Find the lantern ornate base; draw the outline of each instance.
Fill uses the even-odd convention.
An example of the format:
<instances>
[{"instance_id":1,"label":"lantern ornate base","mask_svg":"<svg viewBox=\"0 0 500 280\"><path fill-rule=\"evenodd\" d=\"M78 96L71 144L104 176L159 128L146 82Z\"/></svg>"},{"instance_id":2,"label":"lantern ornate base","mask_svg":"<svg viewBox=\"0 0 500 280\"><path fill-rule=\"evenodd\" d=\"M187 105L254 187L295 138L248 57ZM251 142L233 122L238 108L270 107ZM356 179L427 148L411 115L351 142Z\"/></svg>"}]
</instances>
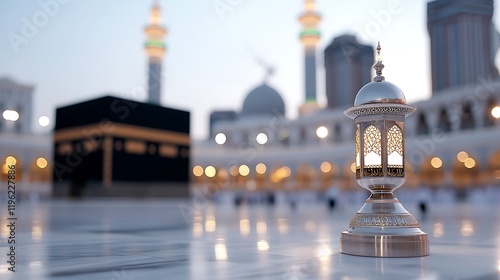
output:
<instances>
[{"instance_id":1,"label":"lantern ornate base","mask_svg":"<svg viewBox=\"0 0 500 280\"><path fill-rule=\"evenodd\" d=\"M340 252L344 254L372 257L421 257L429 255L429 244L427 234L421 231L410 235L393 235L387 234L381 235L359 234L345 231L341 233L340 246Z\"/></svg>"},{"instance_id":2,"label":"lantern ornate base","mask_svg":"<svg viewBox=\"0 0 500 280\"><path fill-rule=\"evenodd\" d=\"M419 257L429 255L429 246L428 235L420 229L417 219L402 206L392 193L382 193L374 192L359 211L354 216L350 221L348 230L341 233L340 244L340 249L341 253L360 256L379 257Z\"/></svg>"}]
</instances>

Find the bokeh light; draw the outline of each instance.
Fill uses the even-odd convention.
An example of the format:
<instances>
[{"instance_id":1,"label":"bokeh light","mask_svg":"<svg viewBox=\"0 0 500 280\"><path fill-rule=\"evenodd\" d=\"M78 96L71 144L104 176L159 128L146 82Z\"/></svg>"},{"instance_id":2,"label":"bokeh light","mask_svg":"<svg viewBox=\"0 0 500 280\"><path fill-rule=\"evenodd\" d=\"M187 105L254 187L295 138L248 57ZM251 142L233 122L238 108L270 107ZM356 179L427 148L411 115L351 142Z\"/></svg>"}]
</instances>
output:
<instances>
[{"instance_id":1,"label":"bokeh light","mask_svg":"<svg viewBox=\"0 0 500 280\"><path fill-rule=\"evenodd\" d=\"M320 168L322 172L327 173L331 171L332 169L332 167L330 163L328 162L323 162L320 167Z\"/></svg>"},{"instance_id":2,"label":"bokeh light","mask_svg":"<svg viewBox=\"0 0 500 280\"><path fill-rule=\"evenodd\" d=\"M246 165L241 165L238 170L240 175L243 176L248 176L250 172L250 170L248 166Z\"/></svg>"},{"instance_id":3,"label":"bokeh light","mask_svg":"<svg viewBox=\"0 0 500 280\"><path fill-rule=\"evenodd\" d=\"M321 138L322 139L326 138L328 135L328 130L325 126L321 126L317 128L316 133L317 137Z\"/></svg>"},{"instance_id":4,"label":"bokeh light","mask_svg":"<svg viewBox=\"0 0 500 280\"><path fill-rule=\"evenodd\" d=\"M198 177L202 176L204 171L202 167L198 165L194 167L193 168L193 174L197 177Z\"/></svg>"},{"instance_id":5,"label":"bokeh light","mask_svg":"<svg viewBox=\"0 0 500 280\"><path fill-rule=\"evenodd\" d=\"M434 157L433 159L432 157L431 163L432 167L436 168L436 169L441 167L442 165L442 160L438 157Z\"/></svg>"},{"instance_id":6,"label":"bokeh light","mask_svg":"<svg viewBox=\"0 0 500 280\"><path fill-rule=\"evenodd\" d=\"M465 151L462 151L457 154L457 159L461 162L465 162L466 159L470 157L469 156Z\"/></svg>"},{"instance_id":7,"label":"bokeh light","mask_svg":"<svg viewBox=\"0 0 500 280\"><path fill-rule=\"evenodd\" d=\"M267 134L266 134L263 132L259 133L258 133L256 137L256 140L258 144L263 145L267 143L268 142L268 138Z\"/></svg>"},{"instance_id":8,"label":"bokeh light","mask_svg":"<svg viewBox=\"0 0 500 280\"><path fill-rule=\"evenodd\" d=\"M9 157L6 157L5 163L9 165L13 165L17 163L17 162L16 158L12 156L7 156Z\"/></svg>"},{"instance_id":9,"label":"bokeh light","mask_svg":"<svg viewBox=\"0 0 500 280\"><path fill-rule=\"evenodd\" d=\"M256 165L256 169L255 167L257 173L260 174L264 174L266 172L266 168L267 169L265 164L264 163L260 163Z\"/></svg>"},{"instance_id":10,"label":"bokeh light","mask_svg":"<svg viewBox=\"0 0 500 280\"><path fill-rule=\"evenodd\" d=\"M38 167L43 169L43 168L47 167L48 162L47 161L45 158L41 157L37 159L36 163Z\"/></svg>"},{"instance_id":11,"label":"bokeh light","mask_svg":"<svg viewBox=\"0 0 500 280\"><path fill-rule=\"evenodd\" d=\"M47 127L50 123L50 119L46 116L41 116L38 121L40 126L45 127Z\"/></svg>"},{"instance_id":12,"label":"bokeh light","mask_svg":"<svg viewBox=\"0 0 500 280\"><path fill-rule=\"evenodd\" d=\"M5 120L12 121L17 121L19 118L20 117L18 112L13 110L5 110L3 113L3 117Z\"/></svg>"},{"instance_id":13,"label":"bokeh light","mask_svg":"<svg viewBox=\"0 0 500 280\"><path fill-rule=\"evenodd\" d=\"M215 142L220 145L224 145L222 144L226 143L227 139L226 135L223 133L217 133L215 136Z\"/></svg>"},{"instance_id":14,"label":"bokeh light","mask_svg":"<svg viewBox=\"0 0 500 280\"><path fill-rule=\"evenodd\" d=\"M475 160L471 158L467 158L464 162L465 167L469 168L470 169L475 167L476 165L476 164Z\"/></svg>"},{"instance_id":15,"label":"bokeh light","mask_svg":"<svg viewBox=\"0 0 500 280\"><path fill-rule=\"evenodd\" d=\"M215 167L211 166L207 166L205 169L205 175L210 178L214 177L216 175L216 171Z\"/></svg>"},{"instance_id":16,"label":"bokeh light","mask_svg":"<svg viewBox=\"0 0 500 280\"><path fill-rule=\"evenodd\" d=\"M495 106L491 111L492 116L497 119L500 118L500 106Z\"/></svg>"}]
</instances>

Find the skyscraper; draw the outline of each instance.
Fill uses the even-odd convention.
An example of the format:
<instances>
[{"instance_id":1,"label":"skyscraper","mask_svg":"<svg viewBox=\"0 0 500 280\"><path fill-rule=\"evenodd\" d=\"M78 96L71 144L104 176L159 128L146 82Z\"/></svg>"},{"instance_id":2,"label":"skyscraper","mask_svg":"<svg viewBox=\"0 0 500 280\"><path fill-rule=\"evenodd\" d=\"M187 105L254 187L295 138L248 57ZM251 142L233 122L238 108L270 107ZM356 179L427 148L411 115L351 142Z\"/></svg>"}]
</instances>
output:
<instances>
[{"instance_id":1,"label":"skyscraper","mask_svg":"<svg viewBox=\"0 0 500 280\"><path fill-rule=\"evenodd\" d=\"M305 12L298 18L303 27L300 37L302 43L304 47L305 58L304 63L305 85L305 104L300 109L301 113L303 113L317 107L316 92L316 45L318 44L320 37L320 33L317 27L321 19L320 15L315 10L315 0L305 0Z\"/></svg>"},{"instance_id":2,"label":"skyscraper","mask_svg":"<svg viewBox=\"0 0 500 280\"><path fill-rule=\"evenodd\" d=\"M498 77L498 71L494 64L494 57L497 49L492 44L492 36L495 31L492 24L493 6L493 0L439 0L427 3L427 23L431 46L432 91L436 93L445 88L467 84L474 84L480 79L489 79Z\"/></svg>"},{"instance_id":3,"label":"skyscraper","mask_svg":"<svg viewBox=\"0 0 500 280\"><path fill-rule=\"evenodd\" d=\"M326 92L328 103L328 108L340 108L344 109L352 105L358 90L371 80L371 67L374 61L373 55L374 51L372 46L363 45L358 42L355 36L347 35L343 35L335 38L329 46L324 50L325 67L326 83Z\"/></svg>"},{"instance_id":4,"label":"skyscraper","mask_svg":"<svg viewBox=\"0 0 500 280\"><path fill-rule=\"evenodd\" d=\"M166 46L163 40L167 30L161 25L162 19L159 6L158 1L155 1L150 14L149 23L144 30L147 36L145 47L148 57L149 68L148 79L148 103L160 104L161 88L161 82L162 60L166 50Z\"/></svg>"}]
</instances>

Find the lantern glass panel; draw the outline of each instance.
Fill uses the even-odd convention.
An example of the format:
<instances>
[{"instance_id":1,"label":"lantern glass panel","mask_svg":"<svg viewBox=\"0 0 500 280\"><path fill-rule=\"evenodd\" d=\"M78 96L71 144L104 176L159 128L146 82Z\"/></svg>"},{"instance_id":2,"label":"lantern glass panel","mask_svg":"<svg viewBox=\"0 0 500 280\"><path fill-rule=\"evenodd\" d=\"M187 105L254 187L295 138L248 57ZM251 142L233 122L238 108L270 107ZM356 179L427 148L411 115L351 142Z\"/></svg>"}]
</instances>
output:
<instances>
[{"instance_id":1,"label":"lantern glass panel","mask_svg":"<svg viewBox=\"0 0 500 280\"><path fill-rule=\"evenodd\" d=\"M374 177L378 177L383 176L382 171L382 140L381 133L380 129L373 125L369 125L364 131L363 135L364 155L364 167L363 165L364 172L364 176Z\"/></svg>"},{"instance_id":2,"label":"lantern glass panel","mask_svg":"<svg viewBox=\"0 0 500 280\"><path fill-rule=\"evenodd\" d=\"M396 125L392 125L387 132L387 151L388 175L395 177L404 177L403 152L403 134L401 129Z\"/></svg>"}]
</instances>

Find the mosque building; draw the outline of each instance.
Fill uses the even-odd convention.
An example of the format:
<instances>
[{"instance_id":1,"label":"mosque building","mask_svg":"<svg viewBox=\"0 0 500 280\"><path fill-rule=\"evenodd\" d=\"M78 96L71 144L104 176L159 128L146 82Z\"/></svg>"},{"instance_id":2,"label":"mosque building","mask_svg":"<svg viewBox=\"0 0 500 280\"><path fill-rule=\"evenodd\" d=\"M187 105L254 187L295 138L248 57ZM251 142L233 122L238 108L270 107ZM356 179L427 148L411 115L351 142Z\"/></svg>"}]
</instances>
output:
<instances>
[{"instance_id":1,"label":"mosque building","mask_svg":"<svg viewBox=\"0 0 500 280\"><path fill-rule=\"evenodd\" d=\"M371 80L371 67L374 61L373 47L359 44L354 36L344 35L337 37L324 51L327 96L328 104L326 108L320 108L316 102L316 46L319 35L317 27L320 17L314 9L314 0L305 0L305 11L299 18L305 29L301 32L301 41L305 49L305 103L300 106L298 119L286 118L283 97L266 82L250 91L246 97L240 112L232 111L231 118L214 119L211 123L211 138L207 141L194 142L192 153L192 177L195 188L209 185L217 190L252 191L304 190L321 191L333 187L343 190L357 189L354 179L355 168L354 157L354 126L343 113L344 109L353 105L356 94L360 88ZM426 186L437 189L454 189L462 193L471 188L492 187L500 188L500 146L497 141L500 136L500 81L492 60L497 49L493 43L493 36L498 36L492 25L493 1L437 0L428 3L428 28L431 44L433 94L430 99L413 103L418 111L406 120L406 162L409 169L405 184L410 187ZM397 84L390 76L387 80Z\"/></svg>"},{"instance_id":2,"label":"mosque building","mask_svg":"<svg viewBox=\"0 0 500 280\"><path fill-rule=\"evenodd\" d=\"M9 78L0 78L0 112L2 115L0 118L0 160L1 158L0 182L7 186L9 166L15 165L16 179L15 177L17 198L22 199L28 194L33 197L48 195L51 188L51 135L47 133L34 133L32 126L33 86L19 82ZM48 125L44 119L45 117L40 119L40 126ZM0 193L6 192L8 188L4 188Z\"/></svg>"}]
</instances>

